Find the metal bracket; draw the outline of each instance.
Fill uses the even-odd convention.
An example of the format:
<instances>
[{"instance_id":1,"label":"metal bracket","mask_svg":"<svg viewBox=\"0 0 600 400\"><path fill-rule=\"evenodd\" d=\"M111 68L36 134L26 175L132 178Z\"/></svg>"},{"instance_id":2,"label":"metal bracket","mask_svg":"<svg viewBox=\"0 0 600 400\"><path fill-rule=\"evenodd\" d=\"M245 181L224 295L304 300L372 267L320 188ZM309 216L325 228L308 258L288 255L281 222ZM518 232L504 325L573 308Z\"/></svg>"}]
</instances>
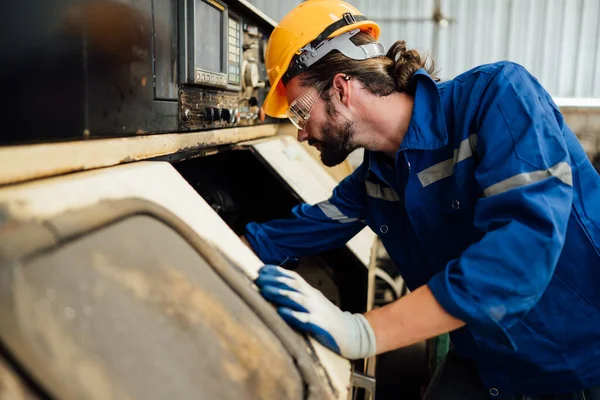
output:
<instances>
[{"instance_id":1,"label":"metal bracket","mask_svg":"<svg viewBox=\"0 0 600 400\"><path fill-rule=\"evenodd\" d=\"M365 389L367 396L364 398L374 400L375 399L376 381L377 380L373 377L353 370L351 379L353 387Z\"/></svg>"}]
</instances>

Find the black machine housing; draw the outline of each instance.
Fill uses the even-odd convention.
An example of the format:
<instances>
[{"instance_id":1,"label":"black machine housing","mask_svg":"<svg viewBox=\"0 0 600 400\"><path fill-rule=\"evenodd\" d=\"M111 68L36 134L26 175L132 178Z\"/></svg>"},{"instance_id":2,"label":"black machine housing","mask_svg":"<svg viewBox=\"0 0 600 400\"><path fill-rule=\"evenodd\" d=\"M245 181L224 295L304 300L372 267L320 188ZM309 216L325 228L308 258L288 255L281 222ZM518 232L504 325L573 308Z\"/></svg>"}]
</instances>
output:
<instances>
[{"instance_id":1,"label":"black machine housing","mask_svg":"<svg viewBox=\"0 0 600 400\"><path fill-rule=\"evenodd\" d=\"M273 121L265 118L260 109L269 86L264 65L264 52L267 39L273 27L243 2L215 0L126 0L118 2L109 0L84 1L60 0L49 2L34 0L25 7L17 1L6 5L0 46L3 56L0 62L0 80L7 96L3 113L3 126L0 144L11 144L177 132L254 125Z\"/></svg>"}]
</instances>

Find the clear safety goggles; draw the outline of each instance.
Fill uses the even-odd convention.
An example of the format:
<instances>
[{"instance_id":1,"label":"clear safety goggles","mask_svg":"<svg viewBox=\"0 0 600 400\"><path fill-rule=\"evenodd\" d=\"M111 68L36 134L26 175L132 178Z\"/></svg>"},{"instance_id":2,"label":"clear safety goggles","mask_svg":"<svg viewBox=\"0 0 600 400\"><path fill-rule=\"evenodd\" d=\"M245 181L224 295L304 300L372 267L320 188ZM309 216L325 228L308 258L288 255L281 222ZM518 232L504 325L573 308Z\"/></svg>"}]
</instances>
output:
<instances>
[{"instance_id":1,"label":"clear safety goggles","mask_svg":"<svg viewBox=\"0 0 600 400\"><path fill-rule=\"evenodd\" d=\"M324 86L318 91L313 87L309 88L294 100L289 107L286 114L290 121L300 130L304 130L307 122L310 116L317 99L321 96Z\"/></svg>"},{"instance_id":2,"label":"clear safety goggles","mask_svg":"<svg viewBox=\"0 0 600 400\"><path fill-rule=\"evenodd\" d=\"M376 57L385 56L385 50L383 44L377 42L373 42L362 45L356 45L351 41L351 37L359 33L361 29L355 29L330 39L322 40L320 36L300 50L300 54L294 58L292 63L282 78L284 85L293 78L309 68L315 63L333 50L337 50L345 56L351 59L358 60L363 60ZM304 130L312 109L317 99L321 94L322 88L318 92L310 88L291 103L286 113L291 122L300 130Z\"/></svg>"}]
</instances>

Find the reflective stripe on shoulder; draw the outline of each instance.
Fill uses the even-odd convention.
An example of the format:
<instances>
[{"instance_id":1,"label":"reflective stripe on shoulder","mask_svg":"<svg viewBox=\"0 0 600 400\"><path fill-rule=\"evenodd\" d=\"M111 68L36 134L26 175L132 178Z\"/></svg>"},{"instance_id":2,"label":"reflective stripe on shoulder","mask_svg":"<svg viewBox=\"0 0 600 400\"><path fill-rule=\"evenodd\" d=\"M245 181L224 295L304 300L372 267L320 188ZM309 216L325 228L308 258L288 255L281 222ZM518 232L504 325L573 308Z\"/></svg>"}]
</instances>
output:
<instances>
[{"instance_id":1,"label":"reflective stripe on shoulder","mask_svg":"<svg viewBox=\"0 0 600 400\"><path fill-rule=\"evenodd\" d=\"M471 135L467 138L460 142L459 148L455 149L453 158L440 162L416 174L417 175L423 187L425 187L442 179L452 176L455 164L466 159L471 158L476 147L477 139L477 135Z\"/></svg>"},{"instance_id":2,"label":"reflective stripe on shoulder","mask_svg":"<svg viewBox=\"0 0 600 400\"><path fill-rule=\"evenodd\" d=\"M351 218L343 214L339 209L339 208L332 204L331 204L329 200L317 203L318 206L327 217L333 220L338 221L342 223L346 223L358 221L358 218Z\"/></svg>"},{"instance_id":3,"label":"reflective stripe on shoulder","mask_svg":"<svg viewBox=\"0 0 600 400\"><path fill-rule=\"evenodd\" d=\"M380 185L369 181L365 181L366 191L368 196L388 201L400 201L400 197L392 188L388 187L383 187Z\"/></svg>"},{"instance_id":4,"label":"reflective stripe on shoulder","mask_svg":"<svg viewBox=\"0 0 600 400\"><path fill-rule=\"evenodd\" d=\"M566 162L560 162L545 170L541 170L515 175L488 187L484 191L485 196L491 196L499 194L515 188L521 187L530 184L541 181L550 177L554 176L567 185L572 186L572 173L570 164Z\"/></svg>"}]
</instances>

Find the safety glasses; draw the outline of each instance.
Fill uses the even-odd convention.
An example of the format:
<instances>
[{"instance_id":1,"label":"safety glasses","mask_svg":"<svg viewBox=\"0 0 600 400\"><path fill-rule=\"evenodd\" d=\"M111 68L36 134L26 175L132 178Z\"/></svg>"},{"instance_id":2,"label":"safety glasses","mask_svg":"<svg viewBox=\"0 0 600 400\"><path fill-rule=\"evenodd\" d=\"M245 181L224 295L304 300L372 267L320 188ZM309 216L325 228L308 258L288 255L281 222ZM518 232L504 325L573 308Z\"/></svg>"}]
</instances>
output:
<instances>
[{"instance_id":1,"label":"safety glasses","mask_svg":"<svg viewBox=\"0 0 600 400\"><path fill-rule=\"evenodd\" d=\"M290 121L300 130L304 130L307 122L311 114L310 114L317 100L320 96L324 86L318 91L313 87L309 88L294 100L289 107L286 114Z\"/></svg>"}]
</instances>

